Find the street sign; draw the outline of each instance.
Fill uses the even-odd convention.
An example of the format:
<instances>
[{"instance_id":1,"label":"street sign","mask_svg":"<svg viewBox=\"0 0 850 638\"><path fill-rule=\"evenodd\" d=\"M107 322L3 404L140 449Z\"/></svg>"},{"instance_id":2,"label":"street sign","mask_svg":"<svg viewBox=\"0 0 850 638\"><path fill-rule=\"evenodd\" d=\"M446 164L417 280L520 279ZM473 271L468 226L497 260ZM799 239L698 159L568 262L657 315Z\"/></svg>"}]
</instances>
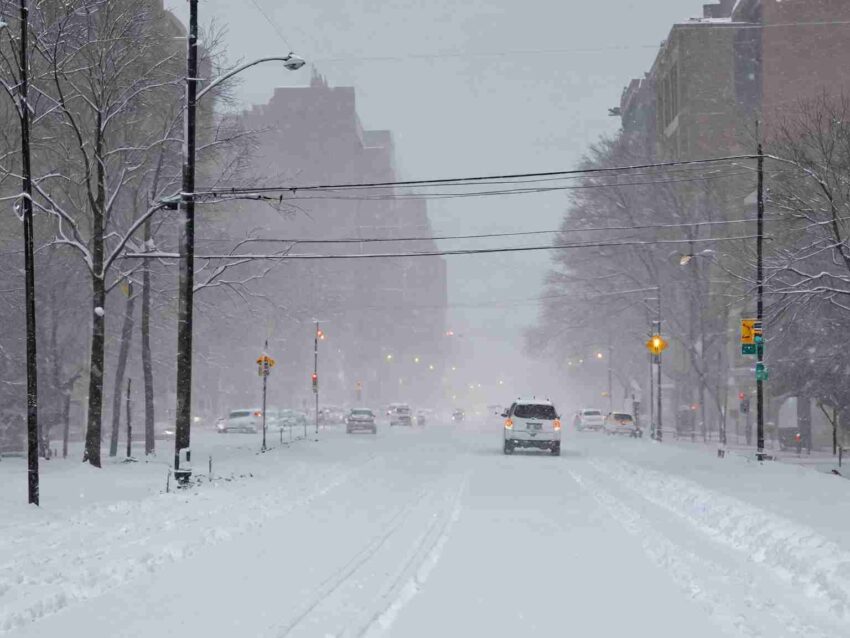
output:
<instances>
[{"instance_id":1,"label":"street sign","mask_svg":"<svg viewBox=\"0 0 850 638\"><path fill-rule=\"evenodd\" d=\"M755 343L756 329L756 324L759 323L754 319L741 319L741 345L745 344L750 345Z\"/></svg>"},{"instance_id":2,"label":"street sign","mask_svg":"<svg viewBox=\"0 0 850 638\"><path fill-rule=\"evenodd\" d=\"M650 353L658 357L668 346L668 342L661 337L661 335L654 335L646 342L646 346Z\"/></svg>"},{"instance_id":3,"label":"street sign","mask_svg":"<svg viewBox=\"0 0 850 638\"><path fill-rule=\"evenodd\" d=\"M741 348L741 355L757 355L757 347L755 343L742 343Z\"/></svg>"}]
</instances>

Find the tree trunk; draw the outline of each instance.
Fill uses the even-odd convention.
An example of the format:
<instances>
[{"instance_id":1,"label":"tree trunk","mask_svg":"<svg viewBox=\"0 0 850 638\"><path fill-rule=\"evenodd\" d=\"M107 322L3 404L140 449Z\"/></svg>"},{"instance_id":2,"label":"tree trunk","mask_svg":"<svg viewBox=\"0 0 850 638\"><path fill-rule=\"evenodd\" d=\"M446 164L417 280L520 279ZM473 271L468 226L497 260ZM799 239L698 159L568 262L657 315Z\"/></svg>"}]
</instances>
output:
<instances>
[{"instance_id":1,"label":"tree trunk","mask_svg":"<svg viewBox=\"0 0 850 638\"><path fill-rule=\"evenodd\" d=\"M88 409L85 448L83 460L96 467L101 467L100 451L102 426L102 411L105 339L105 287L103 278L95 276L92 280L92 328L90 356L88 396Z\"/></svg>"},{"instance_id":2,"label":"tree trunk","mask_svg":"<svg viewBox=\"0 0 850 638\"><path fill-rule=\"evenodd\" d=\"M152 355L150 339L151 285L150 261L145 258L144 262L142 290L141 331L141 353L143 369L144 387L145 423L145 455L155 454L155 439L154 424L155 420L154 407L154 392L152 366ZM151 237L151 228L149 220L144 223L144 235L146 250L148 248Z\"/></svg>"},{"instance_id":3,"label":"tree trunk","mask_svg":"<svg viewBox=\"0 0 850 638\"><path fill-rule=\"evenodd\" d=\"M133 330L133 320L135 301L132 282L128 282L127 298L126 302L117 364L115 373L112 412L112 422L109 457L117 456L118 446L123 381L126 370Z\"/></svg>"},{"instance_id":4,"label":"tree trunk","mask_svg":"<svg viewBox=\"0 0 850 638\"><path fill-rule=\"evenodd\" d=\"M51 366L50 370L53 396L50 403L53 408L48 411L49 419L40 419L39 426L44 422L43 440L44 444L44 457L49 459L50 449L50 428L54 419L58 420L62 410L63 397L60 393L61 383L61 358L58 343L58 329L57 310L51 313L51 319L49 349L49 359ZM55 289L52 289L49 298L49 302L55 309Z\"/></svg>"},{"instance_id":5,"label":"tree trunk","mask_svg":"<svg viewBox=\"0 0 850 638\"><path fill-rule=\"evenodd\" d=\"M104 263L104 232L105 220L104 215L106 203L105 166L102 156L103 144L102 129L102 115L99 111L96 118L95 150L97 186L96 196L91 200L92 228L91 238L92 254L92 331L90 355L87 426L85 448L83 460L96 467L101 467L100 450L102 434L102 412L105 342L105 305L106 297Z\"/></svg>"},{"instance_id":6,"label":"tree trunk","mask_svg":"<svg viewBox=\"0 0 850 638\"><path fill-rule=\"evenodd\" d=\"M68 391L64 393L63 400L63 459L67 458L68 454L68 449L70 425L70 414L71 392L69 389Z\"/></svg>"}]
</instances>

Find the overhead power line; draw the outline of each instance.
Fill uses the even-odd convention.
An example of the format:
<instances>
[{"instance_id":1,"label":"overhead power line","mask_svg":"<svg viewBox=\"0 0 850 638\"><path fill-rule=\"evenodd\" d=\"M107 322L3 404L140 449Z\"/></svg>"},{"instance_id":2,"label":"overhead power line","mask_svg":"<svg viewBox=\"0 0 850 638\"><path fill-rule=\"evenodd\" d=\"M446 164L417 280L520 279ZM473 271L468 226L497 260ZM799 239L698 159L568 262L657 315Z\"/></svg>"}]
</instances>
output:
<instances>
[{"instance_id":1,"label":"overhead power line","mask_svg":"<svg viewBox=\"0 0 850 638\"><path fill-rule=\"evenodd\" d=\"M749 154L735 156L633 165L617 167L604 167L540 172L430 179L384 181L380 182L300 185L287 185L277 186L212 189L197 191L195 195L217 196L232 194L283 192L295 193L301 191L346 190L397 187L421 187L441 185L463 185L489 181L506 181L533 178L619 173L656 168L661 169L670 167L707 165L714 163L758 159L758 155Z\"/></svg>"},{"instance_id":2,"label":"overhead power line","mask_svg":"<svg viewBox=\"0 0 850 638\"><path fill-rule=\"evenodd\" d=\"M625 241L607 242L586 242L567 244L546 245L477 249L465 249L434 251L386 253L348 254L333 254L329 255L313 254L290 254L286 253L268 254L219 254L195 255L199 259L215 260L220 259L237 259L243 261L276 260L323 260L404 258L442 256L511 253L589 248L623 247L632 246L648 246L666 244L679 244L714 243L756 239L755 234L745 236L674 240ZM125 254L124 258L143 259L181 259L179 253L157 252Z\"/></svg>"},{"instance_id":3,"label":"overhead power line","mask_svg":"<svg viewBox=\"0 0 850 638\"><path fill-rule=\"evenodd\" d=\"M746 219L684 222L671 224L647 224L639 225L594 227L497 233L470 234L464 235L447 235L391 238L375 237L358 238L354 237L321 239L297 238L272 238L254 237L238 241L239 244L254 243L278 243L320 245L329 244L351 244L440 241L520 237L553 234L566 234L590 232L656 230L755 223L755 219ZM197 240L201 243L223 242L236 243L236 240L228 239Z\"/></svg>"}]
</instances>

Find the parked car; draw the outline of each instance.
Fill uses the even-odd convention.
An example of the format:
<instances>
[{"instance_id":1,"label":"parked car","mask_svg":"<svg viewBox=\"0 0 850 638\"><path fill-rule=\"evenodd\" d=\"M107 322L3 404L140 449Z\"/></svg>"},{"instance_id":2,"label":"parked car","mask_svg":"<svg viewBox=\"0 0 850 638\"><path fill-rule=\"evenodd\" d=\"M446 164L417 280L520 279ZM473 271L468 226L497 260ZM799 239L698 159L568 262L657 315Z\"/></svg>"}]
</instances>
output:
<instances>
[{"instance_id":1,"label":"parked car","mask_svg":"<svg viewBox=\"0 0 850 638\"><path fill-rule=\"evenodd\" d=\"M577 431L591 430L596 431L602 430L604 425L604 418L600 409L584 408L577 412L574 419L574 425Z\"/></svg>"},{"instance_id":2,"label":"parked car","mask_svg":"<svg viewBox=\"0 0 850 638\"><path fill-rule=\"evenodd\" d=\"M352 408L349 412L346 418L346 433L350 433L361 430L365 430L370 432L375 435L377 431L374 412L370 409L366 408Z\"/></svg>"},{"instance_id":3,"label":"parked car","mask_svg":"<svg viewBox=\"0 0 850 638\"><path fill-rule=\"evenodd\" d=\"M777 436L779 444L780 450L785 450L790 449L799 451L803 449L804 443L803 435L797 427L780 427L777 431Z\"/></svg>"},{"instance_id":4,"label":"parked car","mask_svg":"<svg viewBox=\"0 0 850 638\"><path fill-rule=\"evenodd\" d=\"M248 433L257 433L262 427L262 411L258 409L238 409L230 412L224 419L219 421L217 425L218 432L222 434L235 432Z\"/></svg>"},{"instance_id":5,"label":"parked car","mask_svg":"<svg viewBox=\"0 0 850 638\"><path fill-rule=\"evenodd\" d=\"M604 424L604 431L610 435L624 435L636 438L642 437L642 431L637 425L632 415L624 412L612 412L606 416Z\"/></svg>"},{"instance_id":6,"label":"parked car","mask_svg":"<svg viewBox=\"0 0 850 638\"><path fill-rule=\"evenodd\" d=\"M528 448L548 451L554 455L560 455L561 443L561 420L552 402L533 399L515 401L508 410L503 413L504 420L504 454L512 454L516 448Z\"/></svg>"},{"instance_id":7,"label":"parked car","mask_svg":"<svg viewBox=\"0 0 850 638\"><path fill-rule=\"evenodd\" d=\"M409 405L402 403L397 403L390 406L389 415L390 425L394 426L398 425L403 426L412 426L412 420L411 409Z\"/></svg>"}]
</instances>

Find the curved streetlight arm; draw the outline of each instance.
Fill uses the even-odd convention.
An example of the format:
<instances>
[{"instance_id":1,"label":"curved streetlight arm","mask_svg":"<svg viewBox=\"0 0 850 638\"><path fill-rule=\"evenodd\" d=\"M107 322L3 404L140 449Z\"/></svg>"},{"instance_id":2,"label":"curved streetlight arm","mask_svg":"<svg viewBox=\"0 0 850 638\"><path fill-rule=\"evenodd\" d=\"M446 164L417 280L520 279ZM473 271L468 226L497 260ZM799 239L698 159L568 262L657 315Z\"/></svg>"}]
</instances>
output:
<instances>
[{"instance_id":1,"label":"curved streetlight arm","mask_svg":"<svg viewBox=\"0 0 850 638\"><path fill-rule=\"evenodd\" d=\"M281 62L285 63L293 60L294 56L291 54L282 57L280 56L261 58L242 65L219 77L214 80L209 84L198 92L196 96L196 101L200 100L201 98L213 89L229 79L247 69L260 64L268 62Z\"/></svg>"}]
</instances>

